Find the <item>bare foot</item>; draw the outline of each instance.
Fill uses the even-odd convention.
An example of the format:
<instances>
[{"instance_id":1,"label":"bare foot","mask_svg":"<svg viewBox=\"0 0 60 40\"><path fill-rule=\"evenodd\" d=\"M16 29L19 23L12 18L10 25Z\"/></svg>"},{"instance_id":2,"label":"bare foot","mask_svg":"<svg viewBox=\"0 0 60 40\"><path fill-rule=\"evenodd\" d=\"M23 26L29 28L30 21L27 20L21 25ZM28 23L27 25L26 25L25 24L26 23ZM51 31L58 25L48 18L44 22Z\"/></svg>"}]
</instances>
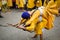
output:
<instances>
[{"instance_id":1,"label":"bare foot","mask_svg":"<svg viewBox=\"0 0 60 40\"><path fill-rule=\"evenodd\" d=\"M37 37L36 33L32 38L36 38Z\"/></svg>"}]
</instances>

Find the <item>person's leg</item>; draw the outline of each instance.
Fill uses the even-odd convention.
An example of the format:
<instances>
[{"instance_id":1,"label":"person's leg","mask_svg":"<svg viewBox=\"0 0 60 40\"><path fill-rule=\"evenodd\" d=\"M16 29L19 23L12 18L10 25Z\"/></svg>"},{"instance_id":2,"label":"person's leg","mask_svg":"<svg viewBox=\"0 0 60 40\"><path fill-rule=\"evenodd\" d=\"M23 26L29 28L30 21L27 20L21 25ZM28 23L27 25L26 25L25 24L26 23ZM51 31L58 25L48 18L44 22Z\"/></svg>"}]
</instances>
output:
<instances>
[{"instance_id":1,"label":"person's leg","mask_svg":"<svg viewBox=\"0 0 60 40\"><path fill-rule=\"evenodd\" d=\"M31 38L35 38L39 35L36 34Z\"/></svg>"},{"instance_id":2,"label":"person's leg","mask_svg":"<svg viewBox=\"0 0 60 40\"><path fill-rule=\"evenodd\" d=\"M1 15L1 9L0 11L0 17Z\"/></svg>"},{"instance_id":3,"label":"person's leg","mask_svg":"<svg viewBox=\"0 0 60 40\"><path fill-rule=\"evenodd\" d=\"M11 13L11 9L9 8L12 8L8 6L7 8L9 13L10 11Z\"/></svg>"},{"instance_id":4,"label":"person's leg","mask_svg":"<svg viewBox=\"0 0 60 40\"><path fill-rule=\"evenodd\" d=\"M56 17L60 16L60 8L58 8L58 10L59 14L55 16L58 16Z\"/></svg>"},{"instance_id":5,"label":"person's leg","mask_svg":"<svg viewBox=\"0 0 60 40\"><path fill-rule=\"evenodd\" d=\"M24 10L27 10L27 4L24 5Z\"/></svg>"},{"instance_id":6,"label":"person's leg","mask_svg":"<svg viewBox=\"0 0 60 40\"><path fill-rule=\"evenodd\" d=\"M40 40L43 40L43 34L40 34L40 36L39 34ZM36 34L31 38L35 38L39 35Z\"/></svg>"},{"instance_id":7,"label":"person's leg","mask_svg":"<svg viewBox=\"0 0 60 40\"><path fill-rule=\"evenodd\" d=\"M16 5L14 1L13 4L13 8L16 8Z\"/></svg>"},{"instance_id":8,"label":"person's leg","mask_svg":"<svg viewBox=\"0 0 60 40\"><path fill-rule=\"evenodd\" d=\"M0 8L0 18L4 18L3 17L1 14L1 6Z\"/></svg>"},{"instance_id":9,"label":"person's leg","mask_svg":"<svg viewBox=\"0 0 60 40\"><path fill-rule=\"evenodd\" d=\"M0 16L1 14L1 6L0 8Z\"/></svg>"},{"instance_id":10,"label":"person's leg","mask_svg":"<svg viewBox=\"0 0 60 40\"><path fill-rule=\"evenodd\" d=\"M43 34L40 34L40 40L43 40Z\"/></svg>"}]
</instances>

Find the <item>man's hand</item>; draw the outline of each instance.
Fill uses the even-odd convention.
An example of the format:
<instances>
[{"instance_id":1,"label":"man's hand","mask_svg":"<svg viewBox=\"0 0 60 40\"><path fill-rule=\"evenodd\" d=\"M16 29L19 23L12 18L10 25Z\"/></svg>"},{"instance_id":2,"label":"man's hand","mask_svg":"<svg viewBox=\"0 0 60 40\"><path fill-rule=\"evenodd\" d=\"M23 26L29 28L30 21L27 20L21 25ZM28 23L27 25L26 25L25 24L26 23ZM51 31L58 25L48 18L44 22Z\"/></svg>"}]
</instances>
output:
<instances>
[{"instance_id":1,"label":"man's hand","mask_svg":"<svg viewBox=\"0 0 60 40\"><path fill-rule=\"evenodd\" d=\"M18 26L15 28L23 29L24 31L33 32L31 31L26 29L26 27L22 26Z\"/></svg>"},{"instance_id":2,"label":"man's hand","mask_svg":"<svg viewBox=\"0 0 60 40\"><path fill-rule=\"evenodd\" d=\"M21 25L19 26L15 27L17 28L22 29L25 29L25 27Z\"/></svg>"},{"instance_id":3,"label":"man's hand","mask_svg":"<svg viewBox=\"0 0 60 40\"><path fill-rule=\"evenodd\" d=\"M12 24L6 23L9 25L15 27L18 25L16 24Z\"/></svg>"}]
</instances>

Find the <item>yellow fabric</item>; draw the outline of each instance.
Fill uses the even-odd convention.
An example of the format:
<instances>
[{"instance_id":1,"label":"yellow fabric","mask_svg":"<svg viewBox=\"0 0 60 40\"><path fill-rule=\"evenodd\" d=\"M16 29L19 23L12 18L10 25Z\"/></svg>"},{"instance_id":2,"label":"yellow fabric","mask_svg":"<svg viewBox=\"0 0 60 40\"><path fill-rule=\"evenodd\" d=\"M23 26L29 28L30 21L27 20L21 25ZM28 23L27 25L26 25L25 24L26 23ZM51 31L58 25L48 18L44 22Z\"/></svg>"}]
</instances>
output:
<instances>
[{"instance_id":1,"label":"yellow fabric","mask_svg":"<svg viewBox=\"0 0 60 40\"><path fill-rule=\"evenodd\" d=\"M58 9L56 3L54 1L50 1L46 7L46 10L52 13L53 14L58 14Z\"/></svg>"},{"instance_id":2,"label":"yellow fabric","mask_svg":"<svg viewBox=\"0 0 60 40\"><path fill-rule=\"evenodd\" d=\"M14 6L12 4L12 0L7 0L7 6Z\"/></svg>"},{"instance_id":3,"label":"yellow fabric","mask_svg":"<svg viewBox=\"0 0 60 40\"><path fill-rule=\"evenodd\" d=\"M19 0L16 0L16 4L18 7L19 3Z\"/></svg>"},{"instance_id":4,"label":"yellow fabric","mask_svg":"<svg viewBox=\"0 0 60 40\"><path fill-rule=\"evenodd\" d=\"M25 19L24 19L20 22L23 23L27 20Z\"/></svg>"},{"instance_id":5,"label":"yellow fabric","mask_svg":"<svg viewBox=\"0 0 60 40\"><path fill-rule=\"evenodd\" d=\"M42 1L40 0L38 0L36 4L36 7L38 7L42 6Z\"/></svg>"},{"instance_id":6,"label":"yellow fabric","mask_svg":"<svg viewBox=\"0 0 60 40\"><path fill-rule=\"evenodd\" d=\"M59 9L60 7L60 0L56 0L56 2Z\"/></svg>"},{"instance_id":7,"label":"yellow fabric","mask_svg":"<svg viewBox=\"0 0 60 40\"><path fill-rule=\"evenodd\" d=\"M54 1L50 1L47 6L47 8L51 8L49 7L55 4Z\"/></svg>"},{"instance_id":8,"label":"yellow fabric","mask_svg":"<svg viewBox=\"0 0 60 40\"><path fill-rule=\"evenodd\" d=\"M55 18L53 15L54 14L49 13L48 16L47 24L45 28L48 29L52 29L54 24L53 25Z\"/></svg>"},{"instance_id":9,"label":"yellow fabric","mask_svg":"<svg viewBox=\"0 0 60 40\"><path fill-rule=\"evenodd\" d=\"M35 6L34 1L35 0L28 0L27 8L33 8Z\"/></svg>"},{"instance_id":10,"label":"yellow fabric","mask_svg":"<svg viewBox=\"0 0 60 40\"><path fill-rule=\"evenodd\" d=\"M55 4L49 7L52 9L56 9L57 7L57 5Z\"/></svg>"},{"instance_id":11,"label":"yellow fabric","mask_svg":"<svg viewBox=\"0 0 60 40\"><path fill-rule=\"evenodd\" d=\"M25 29L29 30L33 30L35 27L38 20L38 17L40 14L39 10L35 10L37 11L35 12L34 13L30 19L26 22L26 25L32 24L30 26Z\"/></svg>"},{"instance_id":12,"label":"yellow fabric","mask_svg":"<svg viewBox=\"0 0 60 40\"><path fill-rule=\"evenodd\" d=\"M56 7L57 7L57 2L51 1L50 1L47 6L48 7L50 8L51 6Z\"/></svg>"},{"instance_id":13,"label":"yellow fabric","mask_svg":"<svg viewBox=\"0 0 60 40\"><path fill-rule=\"evenodd\" d=\"M58 10L54 9L47 9L53 14L58 14Z\"/></svg>"},{"instance_id":14,"label":"yellow fabric","mask_svg":"<svg viewBox=\"0 0 60 40\"><path fill-rule=\"evenodd\" d=\"M29 21L26 22L26 25L30 24L36 17L37 19L40 14L40 11L38 10L36 10L36 13L35 11L33 15L35 15L31 17Z\"/></svg>"},{"instance_id":15,"label":"yellow fabric","mask_svg":"<svg viewBox=\"0 0 60 40\"><path fill-rule=\"evenodd\" d=\"M53 26L53 24L55 17L52 15L57 14L58 14L57 5L53 2L55 1L50 1L46 7L45 12L45 13L49 14L46 16L48 17L47 22L46 28L49 29L51 29Z\"/></svg>"},{"instance_id":16,"label":"yellow fabric","mask_svg":"<svg viewBox=\"0 0 60 40\"><path fill-rule=\"evenodd\" d=\"M46 2L48 1L46 0L44 0L44 2L43 6L45 6L46 8L47 4Z\"/></svg>"},{"instance_id":17,"label":"yellow fabric","mask_svg":"<svg viewBox=\"0 0 60 40\"><path fill-rule=\"evenodd\" d=\"M0 7L2 7L2 2L0 0Z\"/></svg>"},{"instance_id":18,"label":"yellow fabric","mask_svg":"<svg viewBox=\"0 0 60 40\"><path fill-rule=\"evenodd\" d=\"M42 34L42 29L45 28L46 24L47 24L47 20L44 18L42 18L42 22L38 23L36 27L35 28L35 32L37 35Z\"/></svg>"},{"instance_id":19,"label":"yellow fabric","mask_svg":"<svg viewBox=\"0 0 60 40\"><path fill-rule=\"evenodd\" d=\"M26 29L30 31L34 30L38 21L38 18L37 18L32 21L30 26L26 27Z\"/></svg>"},{"instance_id":20,"label":"yellow fabric","mask_svg":"<svg viewBox=\"0 0 60 40\"><path fill-rule=\"evenodd\" d=\"M18 8L22 7L23 9L24 7L24 0L19 0L19 3Z\"/></svg>"},{"instance_id":21,"label":"yellow fabric","mask_svg":"<svg viewBox=\"0 0 60 40\"><path fill-rule=\"evenodd\" d=\"M38 19L34 19L34 21L32 21L31 25L25 28L30 31L34 30L34 31L37 35L42 34L42 29L46 26L47 22L47 20L43 18L42 21L43 22L41 22L37 24L36 24L39 20Z\"/></svg>"},{"instance_id":22,"label":"yellow fabric","mask_svg":"<svg viewBox=\"0 0 60 40\"><path fill-rule=\"evenodd\" d=\"M46 6L48 5L49 1L53 1L51 0L44 0L44 2L43 6L47 7Z\"/></svg>"}]
</instances>

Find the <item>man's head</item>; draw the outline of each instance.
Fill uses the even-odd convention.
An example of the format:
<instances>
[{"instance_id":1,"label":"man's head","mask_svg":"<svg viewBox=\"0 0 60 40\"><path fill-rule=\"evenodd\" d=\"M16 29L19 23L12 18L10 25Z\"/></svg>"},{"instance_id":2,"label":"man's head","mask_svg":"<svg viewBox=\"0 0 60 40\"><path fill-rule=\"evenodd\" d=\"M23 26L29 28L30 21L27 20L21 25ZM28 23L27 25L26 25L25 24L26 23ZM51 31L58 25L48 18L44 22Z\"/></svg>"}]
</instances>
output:
<instances>
[{"instance_id":1,"label":"man's head","mask_svg":"<svg viewBox=\"0 0 60 40\"><path fill-rule=\"evenodd\" d=\"M23 12L21 16L23 19L29 19L30 17L30 16L29 12L25 11L27 12Z\"/></svg>"}]
</instances>

